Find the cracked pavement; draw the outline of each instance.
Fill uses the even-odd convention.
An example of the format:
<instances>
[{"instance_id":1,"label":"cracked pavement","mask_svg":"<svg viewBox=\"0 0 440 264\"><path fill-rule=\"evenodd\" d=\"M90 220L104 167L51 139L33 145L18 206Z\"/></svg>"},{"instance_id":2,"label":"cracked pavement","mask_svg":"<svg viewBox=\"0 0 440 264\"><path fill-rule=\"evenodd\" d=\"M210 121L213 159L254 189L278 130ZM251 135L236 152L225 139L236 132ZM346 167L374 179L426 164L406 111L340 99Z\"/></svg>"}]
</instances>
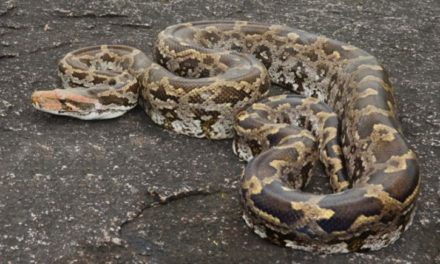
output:
<instances>
[{"instance_id":1,"label":"cracked pavement","mask_svg":"<svg viewBox=\"0 0 440 264\"><path fill-rule=\"evenodd\" d=\"M436 0L369 1L329 0L271 1L249 0L226 1L210 0L168 0L146 1L139 0L75 1L50 0L36 1L2 0L0 7L0 263L281 263L377 263L440 263L440 184L439 179L440 157L440 66L440 2ZM231 141L217 141L201 140L173 134L155 126L138 107L122 117L113 120L88 122L36 112L29 103L32 90L58 87L59 83L55 64L67 52L80 47L98 44L126 44L142 49L148 54L158 32L168 25L203 19L239 19L284 24L325 35L363 48L376 55L389 71L396 89L396 98L404 132L420 159L423 185L413 226L393 245L378 252L325 256L290 250L273 245L254 235L242 222L237 189L242 166L231 150ZM328 191L324 176L317 169L317 176L309 190Z\"/></svg>"}]
</instances>

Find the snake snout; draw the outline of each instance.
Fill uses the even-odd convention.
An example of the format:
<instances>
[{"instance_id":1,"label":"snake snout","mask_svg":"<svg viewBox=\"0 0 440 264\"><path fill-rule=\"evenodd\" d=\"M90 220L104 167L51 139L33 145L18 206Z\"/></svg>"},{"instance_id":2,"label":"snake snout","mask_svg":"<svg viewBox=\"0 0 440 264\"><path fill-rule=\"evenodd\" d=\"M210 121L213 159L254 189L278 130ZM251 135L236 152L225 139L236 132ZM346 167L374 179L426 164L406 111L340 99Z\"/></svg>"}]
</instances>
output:
<instances>
[{"instance_id":1,"label":"snake snout","mask_svg":"<svg viewBox=\"0 0 440 264\"><path fill-rule=\"evenodd\" d=\"M62 110L63 106L63 105L55 90L50 90L52 91L36 91L31 95L32 104L34 107L40 110L51 111L57 111Z\"/></svg>"}]
</instances>

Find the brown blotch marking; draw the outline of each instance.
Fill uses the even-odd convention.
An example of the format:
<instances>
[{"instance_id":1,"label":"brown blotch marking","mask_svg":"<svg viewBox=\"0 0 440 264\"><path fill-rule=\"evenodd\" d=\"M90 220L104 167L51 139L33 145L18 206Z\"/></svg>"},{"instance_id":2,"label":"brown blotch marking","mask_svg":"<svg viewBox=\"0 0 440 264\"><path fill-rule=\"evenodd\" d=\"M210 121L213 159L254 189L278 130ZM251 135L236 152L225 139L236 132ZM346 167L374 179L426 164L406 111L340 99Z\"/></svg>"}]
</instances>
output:
<instances>
[{"instance_id":1,"label":"brown blotch marking","mask_svg":"<svg viewBox=\"0 0 440 264\"><path fill-rule=\"evenodd\" d=\"M272 64L272 53L269 47L268 47L264 45L259 45L254 49L253 54L257 59L261 61L266 68L270 68L270 67Z\"/></svg>"},{"instance_id":2,"label":"brown blotch marking","mask_svg":"<svg viewBox=\"0 0 440 264\"><path fill-rule=\"evenodd\" d=\"M126 89L127 92L131 92L132 93L137 94L139 90L139 86L138 82L136 82L130 85Z\"/></svg>"},{"instance_id":3,"label":"brown blotch marking","mask_svg":"<svg viewBox=\"0 0 440 264\"><path fill-rule=\"evenodd\" d=\"M200 118L203 123L205 121L200 117L213 117L215 118L219 116L220 114L219 112L215 111L211 111L199 108L196 108L192 109L192 111L196 117L198 117L199 120Z\"/></svg>"},{"instance_id":4,"label":"brown blotch marking","mask_svg":"<svg viewBox=\"0 0 440 264\"><path fill-rule=\"evenodd\" d=\"M211 65L215 63L215 62L214 58L210 56L207 56L203 58L203 63L207 65Z\"/></svg>"},{"instance_id":5,"label":"brown blotch marking","mask_svg":"<svg viewBox=\"0 0 440 264\"><path fill-rule=\"evenodd\" d=\"M201 120L201 125L202 129L207 136L212 130L212 125L214 125L219 119L220 113L216 111L207 111L199 109L196 109L192 112L194 112L197 118L197 119ZM209 116L209 119L206 119L202 117L206 117Z\"/></svg>"},{"instance_id":6,"label":"brown blotch marking","mask_svg":"<svg viewBox=\"0 0 440 264\"><path fill-rule=\"evenodd\" d=\"M111 85L115 85L116 84L116 80L112 78L113 79L109 79L108 84Z\"/></svg>"},{"instance_id":7,"label":"brown blotch marking","mask_svg":"<svg viewBox=\"0 0 440 264\"><path fill-rule=\"evenodd\" d=\"M80 79L85 79L88 75L88 73L78 71L74 71L72 74L72 76L77 78Z\"/></svg>"},{"instance_id":8,"label":"brown blotch marking","mask_svg":"<svg viewBox=\"0 0 440 264\"><path fill-rule=\"evenodd\" d=\"M287 77L283 74L282 73L279 80L277 80L279 84L289 90L293 91L297 93L300 93L304 91L304 82L308 77L308 76L305 70L304 65L301 61L300 61L293 65L283 67L279 67L276 71L279 72L283 72L283 70L287 71L287 75L293 76L294 81L292 82L287 82Z\"/></svg>"},{"instance_id":9,"label":"brown blotch marking","mask_svg":"<svg viewBox=\"0 0 440 264\"><path fill-rule=\"evenodd\" d=\"M188 95L188 103L195 104L200 104L204 102L205 101L201 96L201 95L197 93L193 93L190 95ZM174 98L177 99L177 97Z\"/></svg>"},{"instance_id":10,"label":"brown blotch marking","mask_svg":"<svg viewBox=\"0 0 440 264\"><path fill-rule=\"evenodd\" d=\"M178 75L183 76L191 77L191 75L189 73L189 69L193 70L199 67L200 62L198 59L194 58L187 58L179 63L179 67L177 71L176 72ZM205 75L207 76L199 76L202 77L207 77L210 75Z\"/></svg>"},{"instance_id":11,"label":"brown blotch marking","mask_svg":"<svg viewBox=\"0 0 440 264\"><path fill-rule=\"evenodd\" d=\"M174 101L176 101L180 98L179 97L171 95L167 93L167 88L163 86L165 85L159 84L158 88L154 90L155 89L150 89L150 92L152 96L156 99L158 99L165 102L170 99Z\"/></svg>"},{"instance_id":12,"label":"brown blotch marking","mask_svg":"<svg viewBox=\"0 0 440 264\"><path fill-rule=\"evenodd\" d=\"M161 114L165 117L166 117L166 122L168 126L171 126L171 122L178 119L177 113L176 113L175 109L168 109L164 108L160 110Z\"/></svg>"},{"instance_id":13,"label":"brown blotch marking","mask_svg":"<svg viewBox=\"0 0 440 264\"><path fill-rule=\"evenodd\" d=\"M243 51L243 47L241 45L234 42L234 43L231 44L230 49L234 51L241 52Z\"/></svg>"},{"instance_id":14,"label":"brown blotch marking","mask_svg":"<svg viewBox=\"0 0 440 264\"><path fill-rule=\"evenodd\" d=\"M109 55L111 54L105 53L101 56L101 59L106 62L114 62L115 60L116 59L112 56Z\"/></svg>"},{"instance_id":15,"label":"brown blotch marking","mask_svg":"<svg viewBox=\"0 0 440 264\"><path fill-rule=\"evenodd\" d=\"M239 90L235 87L227 86L224 86L215 88L220 90L219 94L212 100L217 104L230 103L234 105L243 100L247 97L247 93L242 90Z\"/></svg>"},{"instance_id":16,"label":"brown blotch marking","mask_svg":"<svg viewBox=\"0 0 440 264\"><path fill-rule=\"evenodd\" d=\"M246 140L246 144L250 149L252 153L253 156L255 156L261 153L262 149L261 144L256 140Z\"/></svg>"},{"instance_id":17,"label":"brown blotch marking","mask_svg":"<svg viewBox=\"0 0 440 264\"><path fill-rule=\"evenodd\" d=\"M221 38L217 33L210 31L212 32L207 31L203 31L205 32L202 32L203 38L207 40L212 44L217 44L221 39Z\"/></svg>"},{"instance_id":18,"label":"brown blotch marking","mask_svg":"<svg viewBox=\"0 0 440 264\"><path fill-rule=\"evenodd\" d=\"M107 82L107 78L101 77L95 75L94 77L93 75L93 78L92 83L95 84L100 84L105 82L106 80Z\"/></svg>"},{"instance_id":19,"label":"brown blotch marking","mask_svg":"<svg viewBox=\"0 0 440 264\"><path fill-rule=\"evenodd\" d=\"M72 106L76 107L82 110L89 111L94 109L95 108L95 104L91 103L79 102L73 100L67 99L59 99L59 100L62 105L63 110L68 111L74 111L77 109L73 109Z\"/></svg>"},{"instance_id":20,"label":"brown blotch marking","mask_svg":"<svg viewBox=\"0 0 440 264\"><path fill-rule=\"evenodd\" d=\"M127 106L130 105L131 105L128 99L123 97L121 97L114 95L108 95L106 96L100 96L99 98L99 102L104 105L114 104Z\"/></svg>"},{"instance_id":21,"label":"brown blotch marking","mask_svg":"<svg viewBox=\"0 0 440 264\"><path fill-rule=\"evenodd\" d=\"M72 88L80 87L84 87L80 84L74 83L73 81L69 80L68 82L68 86Z\"/></svg>"}]
</instances>

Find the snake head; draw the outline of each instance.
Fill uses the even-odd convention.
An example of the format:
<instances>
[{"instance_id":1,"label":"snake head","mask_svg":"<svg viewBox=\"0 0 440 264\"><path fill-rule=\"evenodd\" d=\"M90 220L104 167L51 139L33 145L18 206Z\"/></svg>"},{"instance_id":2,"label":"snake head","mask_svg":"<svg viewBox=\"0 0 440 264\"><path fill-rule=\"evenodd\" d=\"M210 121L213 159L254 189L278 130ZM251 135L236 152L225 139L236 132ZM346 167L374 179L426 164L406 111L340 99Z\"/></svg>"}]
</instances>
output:
<instances>
[{"instance_id":1,"label":"snake head","mask_svg":"<svg viewBox=\"0 0 440 264\"><path fill-rule=\"evenodd\" d=\"M68 116L86 120L95 119L104 119L113 118L122 115L125 111L123 112L112 109L107 109L101 104L96 96L92 96L80 88L76 89L60 89L40 91L35 91L32 95L32 105L38 110L52 114Z\"/></svg>"}]
</instances>

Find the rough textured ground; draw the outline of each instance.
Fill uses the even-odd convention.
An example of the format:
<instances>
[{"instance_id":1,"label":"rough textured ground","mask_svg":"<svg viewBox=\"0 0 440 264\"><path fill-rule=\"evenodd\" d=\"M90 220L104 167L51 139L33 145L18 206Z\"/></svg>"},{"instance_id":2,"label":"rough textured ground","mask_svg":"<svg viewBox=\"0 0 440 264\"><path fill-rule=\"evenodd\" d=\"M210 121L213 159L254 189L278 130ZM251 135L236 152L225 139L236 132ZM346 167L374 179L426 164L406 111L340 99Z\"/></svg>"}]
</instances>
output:
<instances>
[{"instance_id":1,"label":"rough textured ground","mask_svg":"<svg viewBox=\"0 0 440 264\"><path fill-rule=\"evenodd\" d=\"M0 0L0 263L68 263L102 263L302 263L345 262L360 263L440 263L439 161L440 151L440 48L440 0L401 0L351 1L322 0L280 1L242 0L233 1L213 0L161 0L157 1L127 0L100 1L92 0L65 1L61 0L23 1ZM330 256L321 256L282 248L269 244L250 232L241 219L238 200L237 183L242 166L232 152L229 141L198 140L169 133L154 125L138 108L123 117L110 121L87 122L44 114L32 109L29 98L35 88L52 88L59 84L56 73L56 63L67 51L88 45L108 43L132 45L148 52L157 33L167 25L199 19L241 19L284 24L323 34L362 47L377 56L389 70L396 88L397 102L404 131L410 143L419 155L422 169L423 185L414 224L397 243L379 252Z\"/></svg>"}]
</instances>

